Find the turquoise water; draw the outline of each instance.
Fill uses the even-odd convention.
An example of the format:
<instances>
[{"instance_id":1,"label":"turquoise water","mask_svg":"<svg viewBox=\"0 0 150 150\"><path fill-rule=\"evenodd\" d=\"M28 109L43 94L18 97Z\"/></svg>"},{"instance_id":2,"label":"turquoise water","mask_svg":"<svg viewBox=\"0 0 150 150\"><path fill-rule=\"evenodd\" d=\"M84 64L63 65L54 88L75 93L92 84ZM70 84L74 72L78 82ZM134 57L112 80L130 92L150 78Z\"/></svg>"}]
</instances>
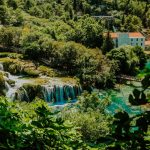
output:
<instances>
[{"instance_id":1,"label":"turquoise water","mask_svg":"<svg viewBox=\"0 0 150 150\"><path fill-rule=\"evenodd\" d=\"M142 77L143 77L147 74L145 73L150 73L150 58L145 65L144 69L140 71L139 75L137 76Z\"/></svg>"},{"instance_id":2,"label":"turquoise water","mask_svg":"<svg viewBox=\"0 0 150 150\"><path fill-rule=\"evenodd\" d=\"M101 96L100 97L101 99L108 98L110 99L110 104L107 106L106 111L107 113L114 114L119 111L124 111L131 115L140 114L142 110L141 109L139 106L131 106L128 101L129 94L133 92L131 91L135 88L134 87L125 85L121 85L118 89L119 90L107 90L105 91L101 90L100 93Z\"/></svg>"},{"instance_id":3,"label":"turquoise water","mask_svg":"<svg viewBox=\"0 0 150 150\"><path fill-rule=\"evenodd\" d=\"M139 82L131 81L127 81L128 85L118 85L117 89L101 90L98 91L101 100L106 98L109 99L110 103L107 107L106 110L106 112L110 114L114 114L119 111L124 111L128 113L130 115L136 115L141 113L142 112L142 108L141 110L140 106L131 106L128 101L129 94L132 94L133 89L135 89L135 87L140 89L141 87L141 83ZM145 75L144 71L145 69L148 70L150 69L150 61L149 59L145 66L145 68L141 73L142 76ZM55 105L64 106L66 103L66 101L63 101L65 102L52 104ZM75 100L71 102L74 103L78 100Z\"/></svg>"},{"instance_id":4,"label":"turquoise water","mask_svg":"<svg viewBox=\"0 0 150 150\"><path fill-rule=\"evenodd\" d=\"M149 59L146 64L145 68L148 69L150 69L150 59Z\"/></svg>"},{"instance_id":5,"label":"turquoise water","mask_svg":"<svg viewBox=\"0 0 150 150\"><path fill-rule=\"evenodd\" d=\"M131 115L141 114L140 113L142 112L142 108L141 110L140 106L131 106L128 101L129 94L132 94L133 89L135 89L135 87L139 89L141 88L141 84L139 82L135 82L131 81L132 82L128 82L134 86L122 85L121 84L118 88L118 90L107 90L103 91L103 90L100 91L101 97L100 97L101 99L106 98L106 97L110 99L110 103L108 107L106 108L106 112L111 114L115 114L117 112L121 110L126 112ZM145 73L145 72L149 72L150 68L150 61L149 59L145 65L145 68L140 72L139 77L144 77Z\"/></svg>"}]
</instances>

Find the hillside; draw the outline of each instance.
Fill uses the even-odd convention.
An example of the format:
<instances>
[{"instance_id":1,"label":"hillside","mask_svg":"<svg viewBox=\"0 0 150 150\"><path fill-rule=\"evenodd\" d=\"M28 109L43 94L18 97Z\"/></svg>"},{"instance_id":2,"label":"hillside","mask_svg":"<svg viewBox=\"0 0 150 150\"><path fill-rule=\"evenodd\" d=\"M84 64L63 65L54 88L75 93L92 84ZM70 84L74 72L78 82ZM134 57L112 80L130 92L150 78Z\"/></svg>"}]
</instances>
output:
<instances>
[{"instance_id":1,"label":"hillside","mask_svg":"<svg viewBox=\"0 0 150 150\"><path fill-rule=\"evenodd\" d=\"M147 47L147 54L150 47L145 46L146 41L150 35L150 0L0 0L0 150L131 150L150 150L150 64L149 57L145 52Z\"/></svg>"},{"instance_id":2,"label":"hillside","mask_svg":"<svg viewBox=\"0 0 150 150\"><path fill-rule=\"evenodd\" d=\"M114 29L120 31L143 31L141 29L150 27L150 5L148 0L102 0L98 0L94 1L90 0L73 0L75 1L67 0L32 0L14 0L10 1L4 0L0 2L1 24L8 27L24 28L24 32L38 32L43 34L49 38L59 41L73 41L78 42L90 47L101 47L102 43L102 39L99 35L103 32L107 30L112 30ZM109 27L106 19L95 19L89 16L111 16L115 17L113 21L109 21Z\"/></svg>"}]
</instances>

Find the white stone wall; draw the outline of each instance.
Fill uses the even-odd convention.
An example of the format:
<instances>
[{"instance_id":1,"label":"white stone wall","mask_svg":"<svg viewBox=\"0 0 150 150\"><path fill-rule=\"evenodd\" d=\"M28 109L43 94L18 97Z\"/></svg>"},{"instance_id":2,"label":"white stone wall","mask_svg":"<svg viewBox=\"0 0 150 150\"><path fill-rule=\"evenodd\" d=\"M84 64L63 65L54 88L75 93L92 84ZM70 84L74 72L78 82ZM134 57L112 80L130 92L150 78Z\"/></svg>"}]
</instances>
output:
<instances>
[{"instance_id":1,"label":"white stone wall","mask_svg":"<svg viewBox=\"0 0 150 150\"><path fill-rule=\"evenodd\" d=\"M145 38L144 37L142 38L138 38L132 37L134 38L130 37L130 45L132 46L136 46L137 45L143 47L141 48L145 48Z\"/></svg>"},{"instance_id":2,"label":"white stone wall","mask_svg":"<svg viewBox=\"0 0 150 150\"><path fill-rule=\"evenodd\" d=\"M138 46L142 46L140 47L145 48L145 38L143 37L137 38L133 37L129 37L128 33L118 33L118 38L115 38L113 39L114 45L115 48L123 45L127 45L136 46L137 45Z\"/></svg>"},{"instance_id":3,"label":"white stone wall","mask_svg":"<svg viewBox=\"0 0 150 150\"><path fill-rule=\"evenodd\" d=\"M124 45L129 45L130 43L130 41L128 33L118 33L118 47Z\"/></svg>"}]
</instances>

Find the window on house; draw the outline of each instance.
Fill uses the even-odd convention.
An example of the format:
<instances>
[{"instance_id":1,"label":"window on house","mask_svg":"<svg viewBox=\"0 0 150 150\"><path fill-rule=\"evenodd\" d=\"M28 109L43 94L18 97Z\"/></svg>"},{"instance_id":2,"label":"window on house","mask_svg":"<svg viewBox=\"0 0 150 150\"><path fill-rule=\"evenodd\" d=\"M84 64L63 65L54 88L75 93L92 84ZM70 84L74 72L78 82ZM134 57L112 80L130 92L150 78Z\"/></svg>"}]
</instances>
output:
<instances>
[{"instance_id":1,"label":"window on house","mask_svg":"<svg viewBox=\"0 0 150 150\"><path fill-rule=\"evenodd\" d=\"M133 41L132 37L131 40L132 41Z\"/></svg>"},{"instance_id":2,"label":"window on house","mask_svg":"<svg viewBox=\"0 0 150 150\"><path fill-rule=\"evenodd\" d=\"M138 41L138 37L136 40Z\"/></svg>"},{"instance_id":3,"label":"window on house","mask_svg":"<svg viewBox=\"0 0 150 150\"><path fill-rule=\"evenodd\" d=\"M140 40L143 41L143 39Z\"/></svg>"},{"instance_id":4,"label":"window on house","mask_svg":"<svg viewBox=\"0 0 150 150\"><path fill-rule=\"evenodd\" d=\"M141 47L143 44L144 43L141 43Z\"/></svg>"}]
</instances>

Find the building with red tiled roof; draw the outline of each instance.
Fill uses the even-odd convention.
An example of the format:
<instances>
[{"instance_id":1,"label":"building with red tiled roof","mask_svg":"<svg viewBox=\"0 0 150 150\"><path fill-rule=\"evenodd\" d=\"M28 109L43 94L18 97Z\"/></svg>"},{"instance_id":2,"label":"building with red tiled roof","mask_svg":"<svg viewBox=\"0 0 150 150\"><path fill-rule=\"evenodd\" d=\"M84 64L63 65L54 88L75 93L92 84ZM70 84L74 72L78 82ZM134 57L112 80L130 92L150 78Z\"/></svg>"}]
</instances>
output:
<instances>
[{"instance_id":1,"label":"building with red tiled roof","mask_svg":"<svg viewBox=\"0 0 150 150\"><path fill-rule=\"evenodd\" d=\"M128 33L130 38L146 38L139 32L130 32Z\"/></svg>"},{"instance_id":2,"label":"building with red tiled roof","mask_svg":"<svg viewBox=\"0 0 150 150\"><path fill-rule=\"evenodd\" d=\"M139 32L127 32L129 33L125 32L126 33L122 32L114 32L116 33L110 32L110 35L114 42L115 47L118 47L123 45L140 46L144 48L145 48L145 37ZM104 35L106 36L107 34L105 33Z\"/></svg>"}]
</instances>

